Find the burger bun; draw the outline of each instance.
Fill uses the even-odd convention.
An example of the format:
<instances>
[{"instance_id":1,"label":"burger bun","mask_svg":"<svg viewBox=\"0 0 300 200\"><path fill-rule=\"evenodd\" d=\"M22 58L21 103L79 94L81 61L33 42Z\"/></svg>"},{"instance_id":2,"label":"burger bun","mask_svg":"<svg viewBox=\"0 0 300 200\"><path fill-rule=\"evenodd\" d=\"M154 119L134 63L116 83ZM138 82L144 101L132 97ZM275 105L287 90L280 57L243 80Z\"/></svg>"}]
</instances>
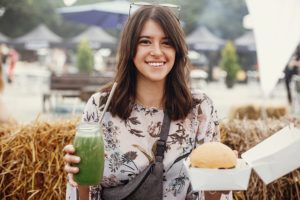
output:
<instances>
[{"instance_id":1,"label":"burger bun","mask_svg":"<svg viewBox=\"0 0 300 200\"><path fill-rule=\"evenodd\" d=\"M233 168L235 167L237 162L237 158L234 152L231 148L226 145L219 142L209 142L201 145L197 147L197 148L193 150L190 156L190 162L192 167L199 168L206 168L225 169Z\"/></svg>"}]
</instances>

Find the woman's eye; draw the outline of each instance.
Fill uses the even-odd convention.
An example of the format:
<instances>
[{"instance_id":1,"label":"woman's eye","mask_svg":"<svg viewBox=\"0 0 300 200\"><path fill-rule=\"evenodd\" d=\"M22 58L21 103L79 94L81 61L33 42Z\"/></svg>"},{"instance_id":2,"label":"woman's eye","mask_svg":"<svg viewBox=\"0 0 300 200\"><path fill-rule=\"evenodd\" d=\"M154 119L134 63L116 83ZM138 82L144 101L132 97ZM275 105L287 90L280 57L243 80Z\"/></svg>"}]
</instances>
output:
<instances>
[{"instance_id":1,"label":"woman's eye","mask_svg":"<svg viewBox=\"0 0 300 200\"><path fill-rule=\"evenodd\" d=\"M148 40L141 40L140 39L139 44L144 44L145 45L150 44L152 43Z\"/></svg>"},{"instance_id":2,"label":"woman's eye","mask_svg":"<svg viewBox=\"0 0 300 200\"><path fill-rule=\"evenodd\" d=\"M163 40L163 45L170 46L174 47L173 46L173 43L169 40L165 40L164 42Z\"/></svg>"}]
</instances>

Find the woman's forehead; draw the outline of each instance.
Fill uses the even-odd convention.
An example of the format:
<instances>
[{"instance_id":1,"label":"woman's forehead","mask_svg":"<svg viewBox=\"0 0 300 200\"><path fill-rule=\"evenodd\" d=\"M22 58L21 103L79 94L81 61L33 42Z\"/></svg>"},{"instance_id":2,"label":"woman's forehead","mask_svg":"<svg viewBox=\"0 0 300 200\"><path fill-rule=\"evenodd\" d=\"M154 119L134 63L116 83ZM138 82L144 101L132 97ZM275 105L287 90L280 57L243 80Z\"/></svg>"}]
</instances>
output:
<instances>
[{"instance_id":1,"label":"woman's forehead","mask_svg":"<svg viewBox=\"0 0 300 200\"><path fill-rule=\"evenodd\" d=\"M165 38L167 37L163 28L159 23L155 21L150 19L145 22L141 31L139 37L145 37L143 36L152 37L160 37Z\"/></svg>"}]
</instances>

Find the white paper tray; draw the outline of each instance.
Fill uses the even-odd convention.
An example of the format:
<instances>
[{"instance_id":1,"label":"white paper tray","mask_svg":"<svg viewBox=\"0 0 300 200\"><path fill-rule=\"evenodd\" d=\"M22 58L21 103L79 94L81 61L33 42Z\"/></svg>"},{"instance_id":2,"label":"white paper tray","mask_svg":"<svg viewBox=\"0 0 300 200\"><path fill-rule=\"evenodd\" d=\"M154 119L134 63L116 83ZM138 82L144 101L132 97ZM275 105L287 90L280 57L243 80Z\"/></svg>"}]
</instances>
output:
<instances>
[{"instance_id":1,"label":"white paper tray","mask_svg":"<svg viewBox=\"0 0 300 200\"><path fill-rule=\"evenodd\" d=\"M189 159L184 161L184 165L188 171L189 177L191 181L192 187L195 192L200 190L205 191L216 190L214 191L223 190L247 190L248 185L251 171L251 169L242 159L238 159L237 167L233 169L211 169L195 168L189 167L190 163Z\"/></svg>"}]
</instances>

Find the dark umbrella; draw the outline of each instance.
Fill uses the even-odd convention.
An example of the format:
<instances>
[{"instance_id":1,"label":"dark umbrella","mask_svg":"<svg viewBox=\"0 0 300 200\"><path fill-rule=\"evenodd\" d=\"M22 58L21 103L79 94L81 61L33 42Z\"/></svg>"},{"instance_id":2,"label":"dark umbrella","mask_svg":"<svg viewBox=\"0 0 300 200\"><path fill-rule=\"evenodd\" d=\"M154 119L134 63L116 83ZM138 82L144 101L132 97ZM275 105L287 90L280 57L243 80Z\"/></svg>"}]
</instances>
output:
<instances>
[{"instance_id":1,"label":"dark umbrella","mask_svg":"<svg viewBox=\"0 0 300 200\"><path fill-rule=\"evenodd\" d=\"M240 62L243 67L244 65L244 69L247 70L254 70L253 68L257 63L256 46L255 39L253 31L248 31L243 35L234 40L234 43L236 47L239 57Z\"/></svg>"},{"instance_id":2,"label":"dark umbrella","mask_svg":"<svg viewBox=\"0 0 300 200\"><path fill-rule=\"evenodd\" d=\"M256 47L254 34L253 31L249 31L247 32L243 35L236 39L235 39L234 43L238 50L243 51L256 51Z\"/></svg>"},{"instance_id":3,"label":"dark umbrella","mask_svg":"<svg viewBox=\"0 0 300 200\"><path fill-rule=\"evenodd\" d=\"M216 51L220 49L224 44L224 40L216 36L212 33L205 27L198 27L198 28L189 35L188 35L186 40L191 49L193 49L197 51Z\"/></svg>"},{"instance_id":4,"label":"dark umbrella","mask_svg":"<svg viewBox=\"0 0 300 200\"><path fill-rule=\"evenodd\" d=\"M204 26L200 26L195 30L189 35L188 35L186 40L188 45L190 49L200 52L204 53L205 55L208 59L209 60L208 65L208 79L212 81L212 74L213 66L217 65L219 63L217 63L219 59L219 51L223 46L225 42L224 41L224 40L216 36L212 33L205 27Z\"/></svg>"},{"instance_id":5,"label":"dark umbrella","mask_svg":"<svg viewBox=\"0 0 300 200\"><path fill-rule=\"evenodd\" d=\"M112 1L104 2L93 4L77 6L65 7L57 9L57 12L63 16L67 20L73 21L86 24L95 25L107 29L116 28L120 29L126 20L128 16L130 5L129 1L123 1L119 0L117 1Z\"/></svg>"}]
</instances>

